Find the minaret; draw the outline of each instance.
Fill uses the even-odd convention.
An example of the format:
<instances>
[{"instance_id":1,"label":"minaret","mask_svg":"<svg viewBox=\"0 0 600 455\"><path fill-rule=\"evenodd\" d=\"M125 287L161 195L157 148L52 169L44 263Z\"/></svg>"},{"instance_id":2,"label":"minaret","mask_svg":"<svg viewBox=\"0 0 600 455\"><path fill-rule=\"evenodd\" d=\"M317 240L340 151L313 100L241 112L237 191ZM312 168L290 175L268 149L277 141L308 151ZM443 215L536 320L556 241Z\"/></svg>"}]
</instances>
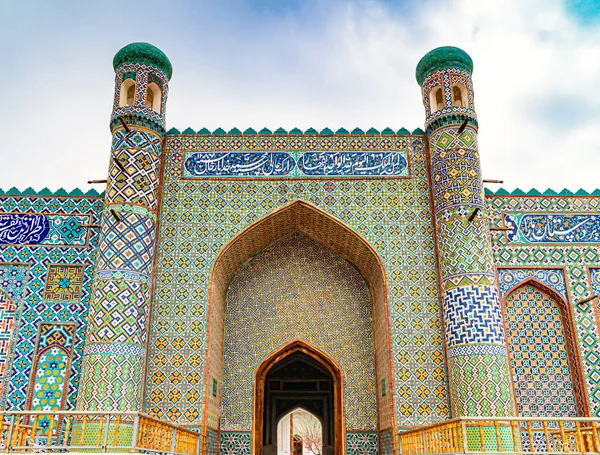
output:
<instances>
[{"instance_id":1,"label":"minaret","mask_svg":"<svg viewBox=\"0 0 600 455\"><path fill-rule=\"evenodd\" d=\"M169 79L172 73L172 66L165 54L157 48L147 43L132 43L121 49L114 57L113 64L116 73L114 102L110 125L113 136L108 178L94 281L93 300L90 306L83 358L83 370L79 389L77 406L79 410L97 410L142 411L143 376L145 367L150 299L158 210L158 190L163 139L165 135L165 111Z\"/></svg>"},{"instance_id":2,"label":"minaret","mask_svg":"<svg viewBox=\"0 0 600 455\"><path fill-rule=\"evenodd\" d=\"M429 145L431 179L440 273L440 291L442 298L452 417L471 416L514 416L514 402L509 375L507 350L491 244L477 141L478 125L474 105L472 78L473 62L467 53L455 47L442 47L433 50L424 56L417 66L416 76L421 89L426 112L426 133Z\"/></svg>"}]
</instances>

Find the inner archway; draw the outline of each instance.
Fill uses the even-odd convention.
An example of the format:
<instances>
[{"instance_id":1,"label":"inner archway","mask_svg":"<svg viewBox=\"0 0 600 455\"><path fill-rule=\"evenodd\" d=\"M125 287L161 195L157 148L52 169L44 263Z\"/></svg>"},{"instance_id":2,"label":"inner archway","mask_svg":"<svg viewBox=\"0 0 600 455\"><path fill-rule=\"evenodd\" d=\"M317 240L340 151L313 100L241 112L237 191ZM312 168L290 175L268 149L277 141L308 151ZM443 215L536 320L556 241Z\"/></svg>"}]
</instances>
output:
<instances>
[{"instance_id":1,"label":"inner archway","mask_svg":"<svg viewBox=\"0 0 600 455\"><path fill-rule=\"evenodd\" d=\"M302 408L297 408L279 418L276 429L277 433L277 455L322 455L324 452L324 427L321 420L314 414Z\"/></svg>"}]
</instances>

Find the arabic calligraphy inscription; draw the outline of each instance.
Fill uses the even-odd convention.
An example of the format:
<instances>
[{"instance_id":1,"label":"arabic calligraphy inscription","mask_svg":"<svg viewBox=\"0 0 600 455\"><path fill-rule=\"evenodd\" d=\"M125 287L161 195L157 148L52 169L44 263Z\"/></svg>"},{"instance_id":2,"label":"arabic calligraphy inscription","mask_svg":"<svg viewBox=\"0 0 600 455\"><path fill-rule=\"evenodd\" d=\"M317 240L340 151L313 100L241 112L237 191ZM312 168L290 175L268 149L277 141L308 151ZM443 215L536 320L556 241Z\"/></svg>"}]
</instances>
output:
<instances>
[{"instance_id":1,"label":"arabic calligraphy inscription","mask_svg":"<svg viewBox=\"0 0 600 455\"><path fill-rule=\"evenodd\" d=\"M326 151L304 152L291 152L185 152L184 167L184 177L189 178L215 177L220 178L243 178L326 177L405 177L409 176L407 151L373 152Z\"/></svg>"},{"instance_id":2,"label":"arabic calligraphy inscription","mask_svg":"<svg viewBox=\"0 0 600 455\"><path fill-rule=\"evenodd\" d=\"M550 214L504 213L505 226L511 229L507 233L508 244L531 243L600 243L600 215L594 214L570 214L560 213Z\"/></svg>"}]
</instances>

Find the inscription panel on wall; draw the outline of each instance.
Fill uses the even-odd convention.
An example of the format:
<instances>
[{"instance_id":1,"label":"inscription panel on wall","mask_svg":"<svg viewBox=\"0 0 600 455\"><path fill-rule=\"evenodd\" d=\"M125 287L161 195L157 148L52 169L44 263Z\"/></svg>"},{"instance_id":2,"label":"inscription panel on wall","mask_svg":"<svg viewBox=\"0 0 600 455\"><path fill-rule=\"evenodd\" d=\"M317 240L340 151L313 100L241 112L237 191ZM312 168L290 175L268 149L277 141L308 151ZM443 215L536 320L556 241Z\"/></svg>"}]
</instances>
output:
<instances>
[{"instance_id":1,"label":"inscription panel on wall","mask_svg":"<svg viewBox=\"0 0 600 455\"><path fill-rule=\"evenodd\" d=\"M90 216L75 216L56 214L38 214L6 213L0 215L0 245L55 245L81 247L86 247L88 240L88 229L81 226L89 223Z\"/></svg>"},{"instance_id":2,"label":"inscription panel on wall","mask_svg":"<svg viewBox=\"0 0 600 455\"><path fill-rule=\"evenodd\" d=\"M362 178L377 177L410 177L408 152L402 149L394 151L309 151L305 152L295 151L262 152L244 151L210 152L185 152L183 162L183 178L333 178L358 177Z\"/></svg>"},{"instance_id":3,"label":"inscription panel on wall","mask_svg":"<svg viewBox=\"0 0 600 455\"><path fill-rule=\"evenodd\" d=\"M508 244L578 244L600 244L600 215L588 213L503 213L504 224L508 229L506 238Z\"/></svg>"}]
</instances>

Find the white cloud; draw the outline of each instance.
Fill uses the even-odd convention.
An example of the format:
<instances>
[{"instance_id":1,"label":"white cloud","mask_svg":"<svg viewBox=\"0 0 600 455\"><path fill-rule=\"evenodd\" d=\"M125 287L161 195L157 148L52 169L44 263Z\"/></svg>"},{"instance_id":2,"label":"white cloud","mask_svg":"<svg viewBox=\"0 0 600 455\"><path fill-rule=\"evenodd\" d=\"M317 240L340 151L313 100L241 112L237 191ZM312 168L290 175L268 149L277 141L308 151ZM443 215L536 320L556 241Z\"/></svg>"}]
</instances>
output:
<instances>
[{"instance_id":1,"label":"white cloud","mask_svg":"<svg viewBox=\"0 0 600 455\"><path fill-rule=\"evenodd\" d=\"M505 178L507 188L595 189L600 168L596 139L600 126L600 99L597 95L600 78L600 27L583 27L567 14L558 0L471 0L411 2L398 9L392 3L333 1L310 2L295 10L264 17L264 12L251 14L229 2L229 11L190 10L183 1L174 5L166 15L165 26L148 29L147 24L154 19L151 6L135 26L112 24L110 14L98 14L99 21L89 33L78 29L83 39L56 39L45 49L42 41L35 57L45 54L42 65L24 50L12 76L0 75L0 82L11 88L0 122L5 129L0 176L0 187L85 187L85 180L106 176L110 139L107 127L113 86L111 59L119 46L135 40L147 40L163 48L175 66L168 105L168 125L180 128L271 128L378 128L423 127L424 111L414 73L417 62L428 51L440 45L457 45L473 57L476 106L480 123L480 149L486 178Z\"/></svg>"}]
</instances>

